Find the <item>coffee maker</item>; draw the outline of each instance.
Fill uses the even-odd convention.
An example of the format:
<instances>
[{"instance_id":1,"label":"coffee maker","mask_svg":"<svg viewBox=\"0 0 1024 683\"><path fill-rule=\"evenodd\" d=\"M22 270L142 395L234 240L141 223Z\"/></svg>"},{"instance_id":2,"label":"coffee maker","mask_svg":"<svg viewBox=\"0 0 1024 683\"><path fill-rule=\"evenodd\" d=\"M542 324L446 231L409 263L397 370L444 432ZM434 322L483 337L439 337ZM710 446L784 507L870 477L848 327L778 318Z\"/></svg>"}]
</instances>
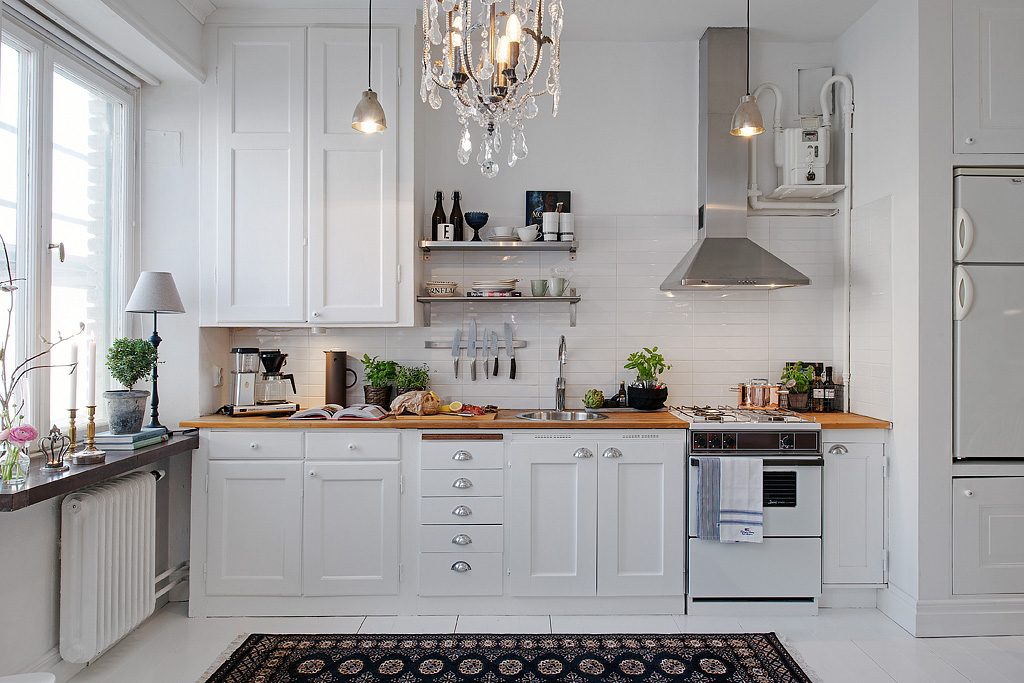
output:
<instances>
[{"instance_id":1,"label":"coffee maker","mask_svg":"<svg viewBox=\"0 0 1024 683\"><path fill-rule=\"evenodd\" d=\"M230 349L233 357L232 372L232 402L228 407L228 414L233 416L246 415L284 415L293 413L299 409L298 404L287 401L286 385L289 380L294 395L295 388L293 375L282 375L280 371L286 361L287 354L283 354L278 350L262 352L257 348L242 347ZM259 373L259 366L262 361L266 372Z\"/></svg>"}]
</instances>

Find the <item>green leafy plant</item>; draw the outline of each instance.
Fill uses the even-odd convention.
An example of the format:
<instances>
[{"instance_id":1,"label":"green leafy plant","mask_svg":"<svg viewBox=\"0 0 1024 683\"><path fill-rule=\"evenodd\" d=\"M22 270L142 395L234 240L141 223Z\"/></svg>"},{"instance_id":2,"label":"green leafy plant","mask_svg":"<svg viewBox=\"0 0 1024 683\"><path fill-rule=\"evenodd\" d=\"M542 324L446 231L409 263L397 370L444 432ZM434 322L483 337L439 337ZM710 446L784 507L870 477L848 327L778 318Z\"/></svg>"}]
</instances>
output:
<instances>
[{"instance_id":1,"label":"green leafy plant","mask_svg":"<svg viewBox=\"0 0 1024 683\"><path fill-rule=\"evenodd\" d=\"M106 366L110 372L112 377L130 391L136 382L150 374L154 366L158 361L157 349L147 340L141 339L120 338L115 340L106 353Z\"/></svg>"},{"instance_id":2,"label":"green leafy plant","mask_svg":"<svg viewBox=\"0 0 1024 683\"><path fill-rule=\"evenodd\" d=\"M635 386L650 388L656 387L658 383L658 375L673 366L666 364L662 354L658 353L658 346L651 348L646 347L629 355L627 362L623 367L627 369L632 369L636 371L637 377L633 384Z\"/></svg>"},{"instance_id":3,"label":"green leafy plant","mask_svg":"<svg viewBox=\"0 0 1024 683\"><path fill-rule=\"evenodd\" d=\"M813 367L809 365L802 365L799 361L786 367L780 377L780 381L782 388L799 393L804 393L808 391L813 380Z\"/></svg>"},{"instance_id":4,"label":"green leafy plant","mask_svg":"<svg viewBox=\"0 0 1024 683\"><path fill-rule=\"evenodd\" d=\"M587 391L583 399L584 406L588 408L602 408L604 404L605 398L603 392L597 389L592 389Z\"/></svg>"},{"instance_id":5,"label":"green leafy plant","mask_svg":"<svg viewBox=\"0 0 1024 683\"><path fill-rule=\"evenodd\" d=\"M399 365L397 369L396 378L396 385L400 387L404 387L423 390L428 386L430 369L425 363L421 366L411 366Z\"/></svg>"},{"instance_id":6,"label":"green leafy plant","mask_svg":"<svg viewBox=\"0 0 1024 683\"><path fill-rule=\"evenodd\" d=\"M398 363L394 361L379 360L377 356L370 358L366 353L361 360L363 365L364 373L367 382L369 382L371 387L382 388L392 384L396 380L398 369Z\"/></svg>"}]
</instances>

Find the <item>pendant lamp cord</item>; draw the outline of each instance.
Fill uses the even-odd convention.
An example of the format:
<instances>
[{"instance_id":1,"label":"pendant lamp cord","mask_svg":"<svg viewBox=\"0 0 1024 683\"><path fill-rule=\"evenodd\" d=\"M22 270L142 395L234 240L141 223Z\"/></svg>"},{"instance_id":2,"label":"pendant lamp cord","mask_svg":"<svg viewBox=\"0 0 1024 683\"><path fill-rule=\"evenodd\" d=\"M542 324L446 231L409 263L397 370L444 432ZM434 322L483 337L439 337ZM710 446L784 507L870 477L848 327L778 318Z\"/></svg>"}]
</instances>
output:
<instances>
[{"instance_id":1,"label":"pendant lamp cord","mask_svg":"<svg viewBox=\"0 0 1024 683\"><path fill-rule=\"evenodd\" d=\"M372 86L374 48L373 40L374 14L374 0L370 0L367 4L367 90L373 90ZM750 89L751 75L750 77L751 65L750 45L748 46L746 54L746 88ZM746 11L751 12L751 0L746 0ZM745 23L750 25L750 18L747 18ZM750 35L746 40L750 41Z\"/></svg>"},{"instance_id":2,"label":"pendant lamp cord","mask_svg":"<svg viewBox=\"0 0 1024 683\"><path fill-rule=\"evenodd\" d=\"M746 95L750 94L749 82L750 60L750 0L747 0L747 26L746 37L747 41L746 68Z\"/></svg>"}]
</instances>

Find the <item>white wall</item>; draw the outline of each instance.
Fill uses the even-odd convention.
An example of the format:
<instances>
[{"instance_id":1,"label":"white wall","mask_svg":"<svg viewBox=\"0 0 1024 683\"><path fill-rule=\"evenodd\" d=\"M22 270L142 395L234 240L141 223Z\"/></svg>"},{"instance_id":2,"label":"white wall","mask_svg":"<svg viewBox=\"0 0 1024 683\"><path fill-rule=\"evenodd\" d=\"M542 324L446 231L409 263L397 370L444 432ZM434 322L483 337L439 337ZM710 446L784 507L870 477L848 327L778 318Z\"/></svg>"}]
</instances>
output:
<instances>
[{"instance_id":1,"label":"white wall","mask_svg":"<svg viewBox=\"0 0 1024 683\"><path fill-rule=\"evenodd\" d=\"M919 116L918 89L919 60L917 0L881 0L836 41L834 50L837 73L851 74L855 92L854 179L853 204L856 209L891 195L893 272L892 332L893 350L892 466L890 472L890 586L914 597L918 591L918 504L919 436L917 432L920 372L918 367L920 270L919 253L919 175L917 163L919 144L916 132Z\"/></svg>"}]
</instances>

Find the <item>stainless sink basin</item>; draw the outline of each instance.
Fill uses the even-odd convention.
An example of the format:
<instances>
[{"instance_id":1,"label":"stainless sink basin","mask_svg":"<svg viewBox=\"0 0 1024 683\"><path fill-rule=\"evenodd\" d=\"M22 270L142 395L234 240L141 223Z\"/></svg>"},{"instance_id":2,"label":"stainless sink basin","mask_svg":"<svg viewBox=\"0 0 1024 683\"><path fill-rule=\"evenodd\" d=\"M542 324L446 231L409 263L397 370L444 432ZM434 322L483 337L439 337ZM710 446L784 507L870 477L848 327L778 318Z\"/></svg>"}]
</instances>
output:
<instances>
[{"instance_id":1,"label":"stainless sink basin","mask_svg":"<svg viewBox=\"0 0 1024 683\"><path fill-rule=\"evenodd\" d=\"M581 421L607 419L606 415L598 413L593 413L582 411L532 411L516 414L517 419L544 421Z\"/></svg>"}]
</instances>

